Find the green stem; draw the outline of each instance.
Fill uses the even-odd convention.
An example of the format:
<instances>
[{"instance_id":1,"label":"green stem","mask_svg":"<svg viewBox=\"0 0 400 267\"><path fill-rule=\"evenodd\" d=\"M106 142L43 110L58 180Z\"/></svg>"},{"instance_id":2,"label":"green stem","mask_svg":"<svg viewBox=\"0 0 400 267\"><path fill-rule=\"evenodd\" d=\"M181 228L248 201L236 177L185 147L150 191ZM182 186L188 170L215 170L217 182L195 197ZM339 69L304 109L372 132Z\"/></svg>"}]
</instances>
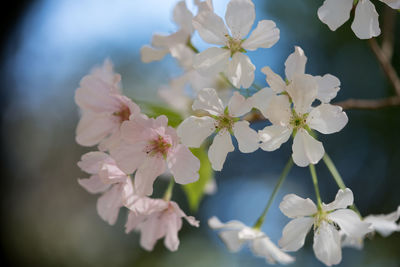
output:
<instances>
[{"instance_id":1,"label":"green stem","mask_svg":"<svg viewBox=\"0 0 400 267\"><path fill-rule=\"evenodd\" d=\"M317 202L318 210L321 210L322 208L322 203L319 190L318 184L318 180L315 168L316 167L312 164L309 165L311 175L312 177L314 187L317 199Z\"/></svg>"},{"instance_id":2,"label":"green stem","mask_svg":"<svg viewBox=\"0 0 400 267\"><path fill-rule=\"evenodd\" d=\"M189 38L186 44L193 52L198 53L199 53L199 51L192 43L190 38Z\"/></svg>"},{"instance_id":3,"label":"green stem","mask_svg":"<svg viewBox=\"0 0 400 267\"><path fill-rule=\"evenodd\" d=\"M170 201L172 194L173 189L175 182L172 176L171 179L165 192L163 198L166 201Z\"/></svg>"},{"instance_id":4,"label":"green stem","mask_svg":"<svg viewBox=\"0 0 400 267\"><path fill-rule=\"evenodd\" d=\"M291 156L289 160L286 164L281 174L277 183L274 188L272 193L263 212L258 219L254 225L253 228L260 229L262 225L263 224L267 213L279 189L283 183L290 171L293 166L293 161Z\"/></svg>"},{"instance_id":5,"label":"green stem","mask_svg":"<svg viewBox=\"0 0 400 267\"><path fill-rule=\"evenodd\" d=\"M344 190L347 188L342 178L333 162L327 153L325 153L323 157L323 160L331 174L337 184L340 189ZM362 218L361 214L355 204L354 204L350 206L350 210L351 209L355 212Z\"/></svg>"}]
</instances>

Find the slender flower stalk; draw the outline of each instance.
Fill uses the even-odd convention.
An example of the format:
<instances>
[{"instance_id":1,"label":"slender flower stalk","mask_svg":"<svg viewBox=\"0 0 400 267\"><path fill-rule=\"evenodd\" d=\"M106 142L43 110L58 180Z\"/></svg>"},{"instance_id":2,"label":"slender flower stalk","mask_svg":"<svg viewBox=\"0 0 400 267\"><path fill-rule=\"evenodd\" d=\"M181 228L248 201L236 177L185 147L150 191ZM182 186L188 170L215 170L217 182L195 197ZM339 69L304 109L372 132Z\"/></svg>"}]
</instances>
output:
<instances>
[{"instance_id":1,"label":"slender flower stalk","mask_svg":"<svg viewBox=\"0 0 400 267\"><path fill-rule=\"evenodd\" d=\"M311 175L312 177L314 187L317 199L317 206L318 210L321 210L322 208L322 203L319 190L318 184L318 180L315 168L316 167L312 164L309 165Z\"/></svg>"},{"instance_id":2,"label":"slender flower stalk","mask_svg":"<svg viewBox=\"0 0 400 267\"><path fill-rule=\"evenodd\" d=\"M286 164L281 174L277 183L274 188L272 193L263 212L255 223L253 228L260 229L263 224L265 220L266 215L278 191L288 175L290 171L293 166L293 159L290 157L289 161Z\"/></svg>"},{"instance_id":3,"label":"slender flower stalk","mask_svg":"<svg viewBox=\"0 0 400 267\"><path fill-rule=\"evenodd\" d=\"M175 184L174 179L171 179L165 192L163 198L163 200L168 201L170 201L172 195L174 184Z\"/></svg>"}]
</instances>

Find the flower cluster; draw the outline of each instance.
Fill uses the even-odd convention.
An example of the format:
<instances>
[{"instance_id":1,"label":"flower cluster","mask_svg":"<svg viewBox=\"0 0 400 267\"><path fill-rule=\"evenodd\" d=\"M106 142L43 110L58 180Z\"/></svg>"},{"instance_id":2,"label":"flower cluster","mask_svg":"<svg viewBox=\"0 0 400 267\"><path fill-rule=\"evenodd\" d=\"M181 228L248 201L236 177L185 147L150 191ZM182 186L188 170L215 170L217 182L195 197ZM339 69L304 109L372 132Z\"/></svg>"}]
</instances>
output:
<instances>
[{"instance_id":1,"label":"flower cluster","mask_svg":"<svg viewBox=\"0 0 400 267\"><path fill-rule=\"evenodd\" d=\"M201 180L200 186L205 184L200 167L210 162L213 171L222 171L228 154L236 149L231 139L234 135L241 153L252 153L260 148L265 151L275 151L292 137L292 153L262 214L252 228L236 220L223 223L215 216L207 221L211 228L219 231L219 235L231 252L238 252L246 242L255 255L264 258L269 263L290 264L296 259L285 252L298 251L304 244L307 233L313 228L315 257L328 266L341 263L343 246L362 247L364 238L377 232L386 237L399 229L400 205L395 212L385 215L371 215L363 218L355 207L353 193L345 185L316 134L331 134L341 131L349 121L342 107L330 103L340 90L340 79L330 74L316 76L305 73L307 57L298 45L285 61L285 79L277 74L268 66L262 68L268 87L261 88L253 83L256 69L246 52L273 46L280 39L280 31L272 20L261 20L251 32L255 18L255 6L251 0L229 0L224 19L215 14L211 0L195 0L196 13L191 12L184 1L179 1L173 11L173 19L179 30L169 35L154 35L151 44L141 47L142 61L146 63L163 59L168 53L177 60L184 71L182 75L171 80L168 85L162 86L158 93L173 109L163 108L178 116L178 123L171 127L165 114L144 114L137 104L123 94L120 83L121 77L113 71L111 61L107 60L82 79L74 98L82 113L76 132L76 140L80 145L90 147L97 145L99 150L85 153L77 165L91 177L77 180L89 193L102 193L97 202L97 211L101 218L111 224L115 224L121 207L126 207L129 211L125 227L127 233L135 230L141 233L140 245L147 250L152 250L159 239L164 238L164 244L170 251L177 251L179 244L178 232L182 227L182 217L192 226L199 227L199 222L193 217L187 216L171 198L174 183L185 185ZM294 164L300 167L309 166L318 202L291 194L285 196L279 206L283 214L292 219L283 229L282 237L276 246L261 229L268 210L278 190ZM326 0L318 11L318 17L334 31L348 19L350 11L356 5L355 16L352 28L358 37L364 39L379 35L380 31L374 6L369 0ZM333 202L324 205L319 194L318 181L314 165L319 163L323 159L340 188ZM165 173L172 177L163 198L152 198L154 181ZM196 31L205 42L215 46L200 52L190 40ZM257 132L250 125L256 115L266 126ZM399 0L380 0L393 8L400 8ZM207 152L206 159L194 156L195 151ZM249 87L258 89L254 94L249 95ZM204 185L197 191L208 191ZM247 97L241 94L244 89Z\"/></svg>"}]
</instances>

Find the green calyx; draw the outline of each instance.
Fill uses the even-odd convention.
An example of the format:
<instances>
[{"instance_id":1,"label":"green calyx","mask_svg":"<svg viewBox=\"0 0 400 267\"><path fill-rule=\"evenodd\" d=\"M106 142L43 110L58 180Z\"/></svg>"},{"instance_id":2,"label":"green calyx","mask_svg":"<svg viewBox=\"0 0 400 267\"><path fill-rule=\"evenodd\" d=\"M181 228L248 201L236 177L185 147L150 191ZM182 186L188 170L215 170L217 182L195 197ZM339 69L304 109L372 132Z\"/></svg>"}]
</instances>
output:
<instances>
[{"instance_id":1,"label":"green calyx","mask_svg":"<svg viewBox=\"0 0 400 267\"><path fill-rule=\"evenodd\" d=\"M292 111L292 117L290 121L290 124L296 132L299 128L303 128L305 129L308 127L306 123L307 117L308 117L308 113L300 115L298 114L293 110Z\"/></svg>"},{"instance_id":2,"label":"green calyx","mask_svg":"<svg viewBox=\"0 0 400 267\"><path fill-rule=\"evenodd\" d=\"M247 52L242 46L243 42L247 39L243 39L239 40L231 37L232 36L226 35L226 37L228 40L227 45L222 48L227 49L229 49L231 52L231 58L236 52L247 53Z\"/></svg>"}]
</instances>

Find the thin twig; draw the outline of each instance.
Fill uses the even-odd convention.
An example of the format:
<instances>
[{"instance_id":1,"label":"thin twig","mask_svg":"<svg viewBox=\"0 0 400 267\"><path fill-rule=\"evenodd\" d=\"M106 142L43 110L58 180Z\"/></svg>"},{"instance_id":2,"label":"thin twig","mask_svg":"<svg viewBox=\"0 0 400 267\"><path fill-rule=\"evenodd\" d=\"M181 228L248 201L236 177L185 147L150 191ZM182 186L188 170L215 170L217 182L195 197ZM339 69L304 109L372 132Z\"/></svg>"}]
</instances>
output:
<instances>
[{"instance_id":1,"label":"thin twig","mask_svg":"<svg viewBox=\"0 0 400 267\"><path fill-rule=\"evenodd\" d=\"M382 19L383 19L382 28L382 42L381 47L383 52L386 56L389 61L391 61L393 53L394 43L394 36L396 17L396 11L390 7L386 5L385 4Z\"/></svg>"},{"instance_id":2,"label":"thin twig","mask_svg":"<svg viewBox=\"0 0 400 267\"><path fill-rule=\"evenodd\" d=\"M397 74L394 68L391 64L391 63L385 54L379 46L375 38L372 38L368 40L369 45L379 62L385 74L395 89L396 93L400 98L400 79Z\"/></svg>"},{"instance_id":3,"label":"thin twig","mask_svg":"<svg viewBox=\"0 0 400 267\"><path fill-rule=\"evenodd\" d=\"M381 99L370 99L372 100L364 99L350 99L343 101L334 103L335 105L339 105L340 106L344 109L366 109L371 110L383 108L387 107L400 106L400 97L398 96L392 96L394 97L390 97Z\"/></svg>"}]
</instances>

